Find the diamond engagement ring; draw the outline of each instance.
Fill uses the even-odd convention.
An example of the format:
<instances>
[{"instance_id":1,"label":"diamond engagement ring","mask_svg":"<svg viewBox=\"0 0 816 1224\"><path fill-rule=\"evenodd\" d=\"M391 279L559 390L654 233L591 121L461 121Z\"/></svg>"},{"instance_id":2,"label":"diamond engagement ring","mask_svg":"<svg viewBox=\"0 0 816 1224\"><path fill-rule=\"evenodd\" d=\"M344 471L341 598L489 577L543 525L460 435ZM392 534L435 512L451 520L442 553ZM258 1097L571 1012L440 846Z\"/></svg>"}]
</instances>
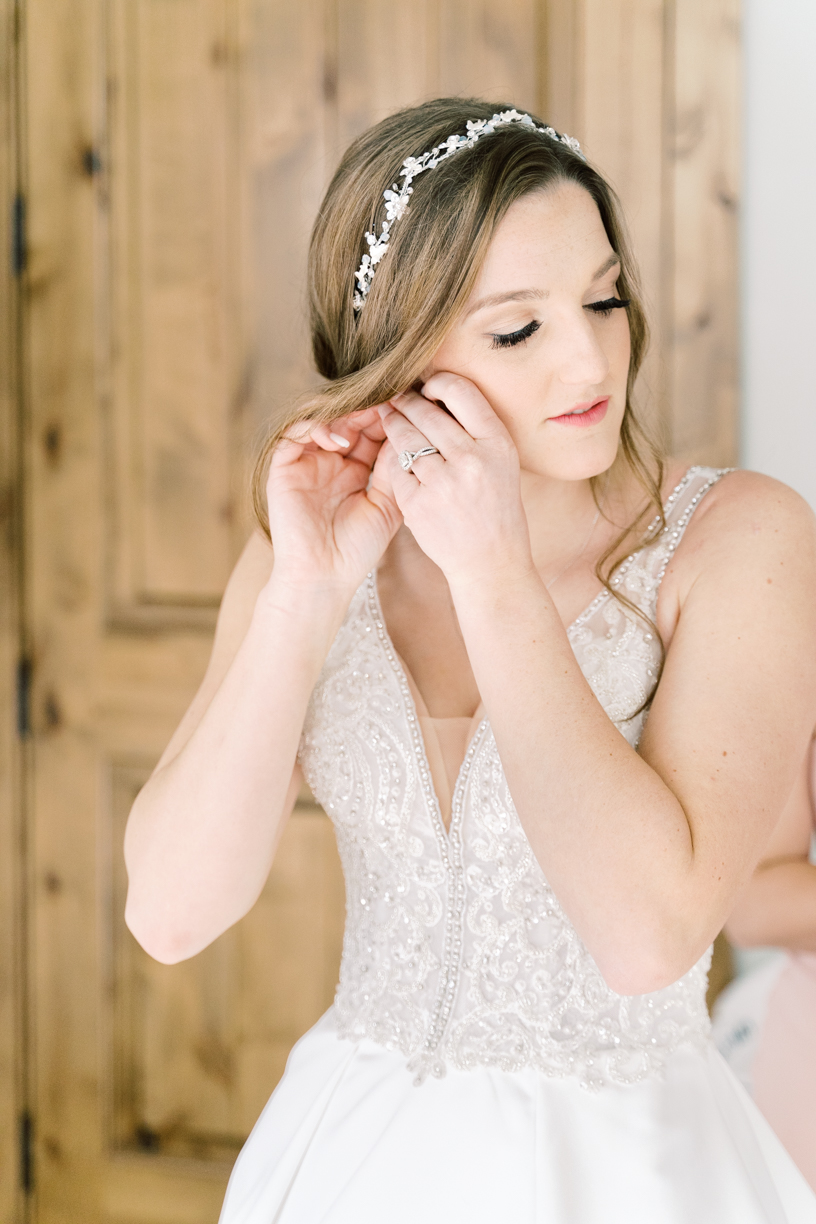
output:
<instances>
[{"instance_id":1,"label":"diamond engagement ring","mask_svg":"<svg viewBox=\"0 0 816 1224\"><path fill-rule=\"evenodd\" d=\"M438 448L429 445L415 452L407 450L400 452L398 459L400 465L404 471L410 472L414 463L417 458L440 453Z\"/></svg>"}]
</instances>

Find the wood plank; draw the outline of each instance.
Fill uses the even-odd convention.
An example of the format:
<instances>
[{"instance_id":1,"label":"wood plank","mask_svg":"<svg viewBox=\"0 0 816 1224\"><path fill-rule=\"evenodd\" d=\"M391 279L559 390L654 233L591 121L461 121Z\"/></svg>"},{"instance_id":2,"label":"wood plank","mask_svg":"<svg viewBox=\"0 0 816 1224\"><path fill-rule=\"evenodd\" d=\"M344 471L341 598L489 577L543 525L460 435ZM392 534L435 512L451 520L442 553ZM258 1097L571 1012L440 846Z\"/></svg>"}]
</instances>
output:
<instances>
[{"instance_id":1,"label":"wood plank","mask_svg":"<svg viewBox=\"0 0 816 1224\"><path fill-rule=\"evenodd\" d=\"M541 44L541 66L539 86L539 110L542 116L559 131L574 135L580 140L584 129L583 91L584 87L585 0L541 0L542 25Z\"/></svg>"},{"instance_id":2,"label":"wood plank","mask_svg":"<svg viewBox=\"0 0 816 1224\"><path fill-rule=\"evenodd\" d=\"M93 269L95 184L83 155L95 144L99 44L93 0L59 1L27 5L28 137L30 248L28 319L31 402L30 493L30 616L35 665L33 699L34 757L32 875L32 991L38 1002L34 1013L37 1210L40 1221L97 1220L99 1049L96 943L96 900L94 887L96 779L91 718L99 614L95 554L99 536L99 447L94 380L96 349Z\"/></svg>"},{"instance_id":3,"label":"wood plank","mask_svg":"<svg viewBox=\"0 0 816 1224\"><path fill-rule=\"evenodd\" d=\"M243 174L246 197L245 229L241 237L249 351L241 409L241 440L249 454L268 422L317 380L311 359L306 296L306 260L311 227L337 155L334 109L338 88L334 41L334 17L324 15L323 0L303 0L295 5L283 0L253 4L246 19L242 57Z\"/></svg>"},{"instance_id":4,"label":"wood plank","mask_svg":"<svg viewBox=\"0 0 816 1224\"><path fill-rule=\"evenodd\" d=\"M736 462L737 442L738 371L737 216L739 192L739 0L686 0L674 7L674 49L675 111L668 154L671 162L673 209L673 256L670 409L670 428L674 452L689 460L725 466Z\"/></svg>"},{"instance_id":5,"label":"wood plank","mask_svg":"<svg viewBox=\"0 0 816 1224\"><path fill-rule=\"evenodd\" d=\"M507 102L523 110L535 110L539 97L538 81L540 72L542 27L540 22L538 0L507 0L499 6L486 0L439 0L439 87L442 94L473 96L499 102Z\"/></svg>"},{"instance_id":6,"label":"wood plank","mask_svg":"<svg viewBox=\"0 0 816 1224\"><path fill-rule=\"evenodd\" d=\"M420 0L410 5L388 5L379 0L336 0L337 40L337 131L340 151L366 128L398 109L416 104L439 93L438 37L436 0Z\"/></svg>"},{"instance_id":7,"label":"wood plank","mask_svg":"<svg viewBox=\"0 0 816 1224\"><path fill-rule=\"evenodd\" d=\"M21 278L11 265L13 201L20 187L18 164L18 91L15 7L11 0L0 0L0 239L0 407L0 1219L13 1224L22 1219L23 1207L20 1180L18 1128L26 1091L26 1053L23 1038L23 880L22 831L23 804L22 751L17 735L16 678L21 649L21 489L18 465L21 386L19 360Z\"/></svg>"}]
</instances>

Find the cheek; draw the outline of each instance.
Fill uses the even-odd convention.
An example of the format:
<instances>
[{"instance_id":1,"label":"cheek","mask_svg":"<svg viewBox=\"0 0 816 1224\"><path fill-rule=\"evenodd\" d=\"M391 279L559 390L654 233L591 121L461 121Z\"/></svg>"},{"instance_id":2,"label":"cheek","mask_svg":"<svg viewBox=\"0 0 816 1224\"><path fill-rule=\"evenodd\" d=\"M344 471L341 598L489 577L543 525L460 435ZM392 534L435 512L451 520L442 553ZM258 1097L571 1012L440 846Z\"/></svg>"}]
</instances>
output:
<instances>
[{"instance_id":1,"label":"cheek","mask_svg":"<svg viewBox=\"0 0 816 1224\"><path fill-rule=\"evenodd\" d=\"M609 329L611 334L605 347L611 370L618 376L625 378L628 374L631 355L631 335L628 317L623 309L615 313L620 316L615 326Z\"/></svg>"}]
</instances>

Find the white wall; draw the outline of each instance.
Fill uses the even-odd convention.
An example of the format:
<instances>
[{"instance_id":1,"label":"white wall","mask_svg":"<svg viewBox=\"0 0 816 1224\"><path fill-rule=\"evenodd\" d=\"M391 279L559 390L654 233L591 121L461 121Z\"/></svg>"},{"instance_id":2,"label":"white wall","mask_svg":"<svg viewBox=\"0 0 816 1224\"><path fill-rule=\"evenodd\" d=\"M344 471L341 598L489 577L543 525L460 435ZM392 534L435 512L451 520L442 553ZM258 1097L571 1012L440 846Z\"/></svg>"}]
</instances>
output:
<instances>
[{"instance_id":1,"label":"white wall","mask_svg":"<svg viewBox=\"0 0 816 1224\"><path fill-rule=\"evenodd\" d=\"M742 260L742 465L777 477L797 489L816 510L816 0L743 0L745 99L744 110Z\"/></svg>"}]
</instances>

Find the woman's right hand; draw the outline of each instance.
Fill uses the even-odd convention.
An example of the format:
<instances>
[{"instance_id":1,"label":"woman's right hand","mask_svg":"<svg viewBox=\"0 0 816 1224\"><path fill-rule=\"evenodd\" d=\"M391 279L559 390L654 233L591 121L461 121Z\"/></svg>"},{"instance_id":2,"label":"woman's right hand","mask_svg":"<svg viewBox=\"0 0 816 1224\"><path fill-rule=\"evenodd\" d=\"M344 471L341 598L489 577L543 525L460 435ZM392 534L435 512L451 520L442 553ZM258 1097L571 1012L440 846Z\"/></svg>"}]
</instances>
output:
<instances>
[{"instance_id":1,"label":"woman's right hand","mask_svg":"<svg viewBox=\"0 0 816 1224\"><path fill-rule=\"evenodd\" d=\"M304 422L293 428L273 453L267 484L269 521L275 559L275 581L295 586L335 585L346 594L354 591L365 575L375 566L403 521L380 455L385 437L377 406L357 411L328 425Z\"/></svg>"}]
</instances>

